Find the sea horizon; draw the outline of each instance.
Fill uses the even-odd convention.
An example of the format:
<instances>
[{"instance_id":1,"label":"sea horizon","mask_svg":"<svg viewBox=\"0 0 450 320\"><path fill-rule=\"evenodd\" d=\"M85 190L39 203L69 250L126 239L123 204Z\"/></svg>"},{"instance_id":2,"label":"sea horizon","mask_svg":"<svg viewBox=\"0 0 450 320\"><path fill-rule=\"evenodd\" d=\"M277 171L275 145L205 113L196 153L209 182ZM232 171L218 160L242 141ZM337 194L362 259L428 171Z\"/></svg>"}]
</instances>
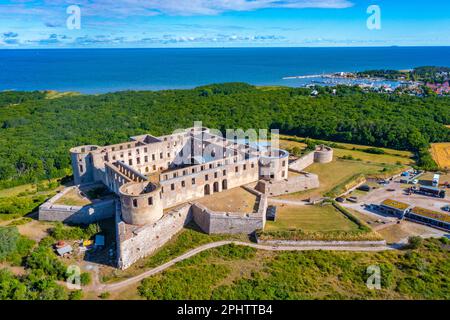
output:
<instances>
[{"instance_id":1,"label":"sea horizon","mask_svg":"<svg viewBox=\"0 0 450 320\"><path fill-rule=\"evenodd\" d=\"M282 79L288 77L339 72L352 72L379 69L388 69L403 70L423 66L450 66L450 46L375 46L373 47L225 47L191 48L78 48L0 49L0 90L32 91L37 90L73 91L83 93L103 93L130 90L150 90L187 89L214 83L243 82L259 86L276 86L301 87L311 83L309 79Z\"/></svg>"}]
</instances>

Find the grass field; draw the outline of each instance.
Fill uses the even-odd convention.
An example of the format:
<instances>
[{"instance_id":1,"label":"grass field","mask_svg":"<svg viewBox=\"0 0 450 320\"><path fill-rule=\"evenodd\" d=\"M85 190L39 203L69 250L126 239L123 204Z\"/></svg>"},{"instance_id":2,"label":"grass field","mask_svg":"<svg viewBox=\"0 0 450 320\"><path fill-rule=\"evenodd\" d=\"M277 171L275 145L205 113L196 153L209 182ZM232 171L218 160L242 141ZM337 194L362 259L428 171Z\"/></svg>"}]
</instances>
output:
<instances>
[{"instance_id":1,"label":"grass field","mask_svg":"<svg viewBox=\"0 0 450 320\"><path fill-rule=\"evenodd\" d=\"M390 251L378 253L341 252L319 251L297 252L275 252L247 250L236 247L227 247L220 249L209 250L171 267L162 273L146 279L139 288L141 295L148 299L226 299L235 300L248 299L252 300L265 299L287 300L292 299L450 299L450 292L447 287L450 282L450 261L448 257L449 249L443 240L431 239L425 241L418 250L406 251ZM371 264L379 266L382 274L380 290L371 290L365 285L368 277L367 269Z\"/></svg>"},{"instance_id":2,"label":"grass field","mask_svg":"<svg viewBox=\"0 0 450 320\"><path fill-rule=\"evenodd\" d=\"M338 148L335 147L335 149L344 149L348 150L359 149L363 150L364 149L369 149L374 147L372 146L367 146L347 143L335 142L323 140L320 141L322 141L329 144L337 144ZM388 155L393 155L399 157L410 158L414 155L409 151L404 151L387 148L377 148L382 150ZM292 138L301 140L305 139L301 137L288 136L284 135L280 135L280 147L282 143L295 143L296 141L285 140L282 138ZM297 142L299 147L302 145L306 146L307 145L301 142ZM296 144L292 144L293 147Z\"/></svg>"},{"instance_id":3,"label":"grass field","mask_svg":"<svg viewBox=\"0 0 450 320\"><path fill-rule=\"evenodd\" d=\"M348 219L334 207L330 204L322 206L318 205L290 206L289 205L279 206L278 205L277 218L276 222L267 221L265 230L269 231L273 231L285 229L300 229L313 232L320 231L355 231L359 228L357 225Z\"/></svg>"},{"instance_id":4,"label":"grass field","mask_svg":"<svg viewBox=\"0 0 450 320\"><path fill-rule=\"evenodd\" d=\"M31 183L3 189L0 189L0 197L9 197L22 196L22 194L33 195L42 195L52 193L56 191L63 190L64 186L57 182L61 179L53 179L49 181L46 180L39 182L40 186L43 187L43 191L37 191L37 183ZM50 183L53 184L57 184L57 187L49 187Z\"/></svg>"},{"instance_id":5,"label":"grass field","mask_svg":"<svg viewBox=\"0 0 450 320\"><path fill-rule=\"evenodd\" d=\"M314 196L321 196L331 190L338 185L344 183L349 179L358 174L375 174L380 173L384 166L372 163L367 163L360 161L334 160L333 162L326 164L320 164L316 163L306 168L306 171L317 174L319 177L320 184L319 188L306 191L277 197L281 199L300 200L304 200Z\"/></svg>"},{"instance_id":6,"label":"grass field","mask_svg":"<svg viewBox=\"0 0 450 320\"><path fill-rule=\"evenodd\" d=\"M357 150L338 149L334 149L334 156L339 157L350 156L356 159L361 159L362 161L381 164L385 163L386 164L394 164L411 165L415 164L413 160L407 157L403 157L396 155L385 153L387 154L373 154Z\"/></svg>"},{"instance_id":7,"label":"grass field","mask_svg":"<svg viewBox=\"0 0 450 320\"><path fill-rule=\"evenodd\" d=\"M433 158L440 168L445 169L450 169L450 142L446 142L448 143L435 143L431 145L431 151Z\"/></svg>"},{"instance_id":8,"label":"grass field","mask_svg":"<svg viewBox=\"0 0 450 320\"><path fill-rule=\"evenodd\" d=\"M234 188L228 190L205 197L198 201L200 203L204 205L211 210L215 211L224 212L236 212L249 213L254 212L255 206L257 199L255 195L249 192L242 188Z\"/></svg>"},{"instance_id":9,"label":"grass field","mask_svg":"<svg viewBox=\"0 0 450 320\"><path fill-rule=\"evenodd\" d=\"M72 206L83 206L91 204L91 201L88 199L80 196L79 194L79 190L77 189L73 189L68 192L62 197L55 202L55 204L61 205Z\"/></svg>"}]
</instances>

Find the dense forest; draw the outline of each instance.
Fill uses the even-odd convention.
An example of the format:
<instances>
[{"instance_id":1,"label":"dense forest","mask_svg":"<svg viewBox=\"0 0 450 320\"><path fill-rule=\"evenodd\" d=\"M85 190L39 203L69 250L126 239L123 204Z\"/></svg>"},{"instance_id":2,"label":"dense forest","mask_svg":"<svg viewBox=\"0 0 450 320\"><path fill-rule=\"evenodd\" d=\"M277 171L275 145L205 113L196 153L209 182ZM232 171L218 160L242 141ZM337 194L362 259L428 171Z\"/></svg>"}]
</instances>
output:
<instances>
[{"instance_id":1,"label":"dense forest","mask_svg":"<svg viewBox=\"0 0 450 320\"><path fill-rule=\"evenodd\" d=\"M204 125L222 130L229 128L278 128L282 133L314 138L415 151L421 158L419 164L425 167L433 167L433 162L428 152L429 142L450 141L450 129L443 126L450 123L450 98L432 96L421 98L404 95L390 95L374 93L365 93L356 87L341 86L334 95L331 88L318 87L319 95L312 98L310 88L261 88L239 83L218 85L211 85L188 90L145 91L137 92L129 91L105 94L64 96L49 99L41 92L0 92L0 186L4 187L44 179L60 177L70 174L69 149L74 146L86 144L104 145L124 141L133 135L148 133L156 135L169 134L175 129L191 126L195 120L203 121Z\"/></svg>"}]
</instances>

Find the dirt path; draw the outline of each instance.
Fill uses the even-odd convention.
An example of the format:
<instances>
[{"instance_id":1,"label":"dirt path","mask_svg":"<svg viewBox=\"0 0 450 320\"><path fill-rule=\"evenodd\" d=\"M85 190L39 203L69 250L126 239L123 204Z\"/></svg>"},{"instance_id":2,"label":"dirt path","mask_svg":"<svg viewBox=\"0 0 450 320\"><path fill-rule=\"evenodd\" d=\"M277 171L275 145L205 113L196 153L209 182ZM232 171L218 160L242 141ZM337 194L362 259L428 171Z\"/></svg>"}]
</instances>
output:
<instances>
[{"instance_id":1,"label":"dirt path","mask_svg":"<svg viewBox=\"0 0 450 320\"><path fill-rule=\"evenodd\" d=\"M101 293L102 292L111 292L120 290L130 285L137 283L145 278L156 274L165 270L179 262L187 259L203 251L222 246L232 244L250 247L261 250L274 251L297 251L320 250L343 251L358 251L375 252L389 250L393 250L393 247L383 246L338 246L334 245L324 246L269 246L237 241L219 241L204 245L189 251L181 255L162 265L120 282L109 284L101 284L97 273L92 284L92 285L85 290Z\"/></svg>"},{"instance_id":2,"label":"dirt path","mask_svg":"<svg viewBox=\"0 0 450 320\"><path fill-rule=\"evenodd\" d=\"M297 206L303 206L308 205L308 203L304 201L297 201L280 199L268 198L268 202L272 204L283 204Z\"/></svg>"}]
</instances>

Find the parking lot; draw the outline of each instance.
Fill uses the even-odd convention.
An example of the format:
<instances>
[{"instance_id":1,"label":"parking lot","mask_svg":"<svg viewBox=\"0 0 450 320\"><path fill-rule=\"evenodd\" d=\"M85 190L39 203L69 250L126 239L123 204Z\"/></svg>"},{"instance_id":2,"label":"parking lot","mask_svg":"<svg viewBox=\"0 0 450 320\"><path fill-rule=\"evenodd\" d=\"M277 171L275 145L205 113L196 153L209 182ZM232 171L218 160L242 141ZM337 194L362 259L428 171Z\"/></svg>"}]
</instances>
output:
<instances>
[{"instance_id":1,"label":"parking lot","mask_svg":"<svg viewBox=\"0 0 450 320\"><path fill-rule=\"evenodd\" d=\"M345 206L380 219L386 222L391 222L396 220L396 217L395 217L378 212L367 207L367 205L378 205L387 199L391 199L409 204L414 207L421 207L441 213L447 213L440 208L450 205L449 191L444 199L417 194L407 194L406 189L412 185L400 184L400 178L397 178L387 184L377 184L377 186L369 192L363 192L359 191L349 195L357 196L357 202L353 203L347 202L343 204Z\"/></svg>"}]
</instances>

